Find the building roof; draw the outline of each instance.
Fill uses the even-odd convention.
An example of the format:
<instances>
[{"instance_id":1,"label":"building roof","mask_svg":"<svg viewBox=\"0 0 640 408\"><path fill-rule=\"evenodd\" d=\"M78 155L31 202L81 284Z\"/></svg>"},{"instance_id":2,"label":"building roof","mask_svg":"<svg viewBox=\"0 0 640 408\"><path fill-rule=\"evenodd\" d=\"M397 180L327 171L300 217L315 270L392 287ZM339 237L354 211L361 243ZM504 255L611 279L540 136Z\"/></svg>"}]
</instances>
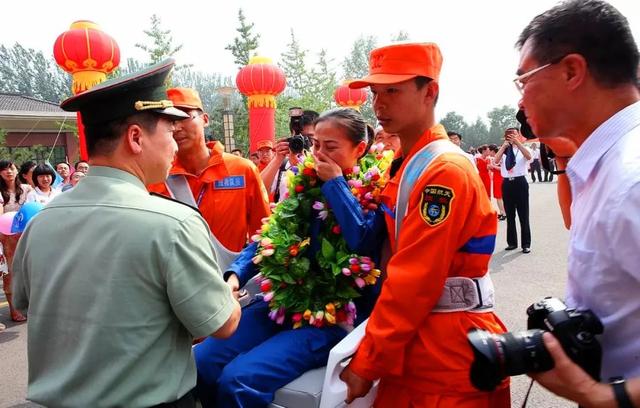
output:
<instances>
[{"instance_id":1,"label":"building roof","mask_svg":"<svg viewBox=\"0 0 640 408\"><path fill-rule=\"evenodd\" d=\"M12 111L40 113L47 112L51 112L60 113L64 112L58 105L58 104L19 94L13 93L4 93L0 92L0 111Z\"/></svg>"}]
</instances>

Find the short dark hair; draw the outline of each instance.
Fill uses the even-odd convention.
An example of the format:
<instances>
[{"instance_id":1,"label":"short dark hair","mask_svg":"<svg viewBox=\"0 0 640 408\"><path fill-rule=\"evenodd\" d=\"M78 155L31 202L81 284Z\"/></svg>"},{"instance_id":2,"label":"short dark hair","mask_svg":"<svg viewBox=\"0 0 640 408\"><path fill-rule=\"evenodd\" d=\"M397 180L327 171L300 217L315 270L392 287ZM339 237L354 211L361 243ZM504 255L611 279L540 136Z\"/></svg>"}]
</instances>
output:
<instances>
[{"instance_id":1,"label":"short dark hair","mask_svg":"<svg viewBox=\"0 0 640 408\"><path fill-rule=\"evenodd\" d=\"M57 169L58 165L63 164L67 165L69 168L70 169L71 169L71 165L67 162L66 161L62 161L57 163L56 162L55 169Z\"/></svg>"},{"instance_id":2,"label":"short dark hair","mask_svg":"<svg viewBox=\"0 0 640 408\"><path fill-rule=\"evenodd\" d=\"M482 145L477 148L477 152L481 153L486 150L489 149L489 146L485 144L483 145Z\"/></svg>"},{"instance_id":3,"label":"short dark hair","mask_svg":"<svg viewBox=\"0 0 640 408\"><path fill-rule=\"evenodd\" d=\"M489 144L488 146L489 150L490 150L495 153L497 153L499 149L497 145L495 144Z\"/></svg>"},{"instance_id":4,"label":"short dark hair","mask_svg":"<svg viewBox=\"0 0 640 408\"><path fill-rule=\"evenodd\" d=\"M318 112L311 110L304 110L303 113L301 121L303 127L310 125L314 125L314 122L318 119L319 115Z\"/></svg>"},{"instance_id":5,"label":"short dark hair","mask_svg":"<svg viewBox=\"0 0 640 408\"><path fill-rule=\"evenodd\" d=\"M533 44L532 56L541 64L557 62L569 53L581 54L587 62L589 72L597 82L604 86L611 87L629 83L637 86L637 72L639 60L639 53L627 20L615 7L601 0L570 0L559 4L534 18L522 32L516 44L519 50L529 39Z\"/></svg>"},{"instance_id":6,"label":"short dark hair","mask_svg":"<svg viewBox=\"0 0 640 408\"><path fill-rule=\"evenodd\" d=\"M36 167L37 163L33 160L29 160L29 161L24 162L20 167L18 174L18 178L22 184L29 184L25 177L28 172L33 168Z\"/></svg>"},{"instance_id":7,"label":"short dark hair","mask_svg":"<svg viewBox=\"0 0 640 408\"><path fill-rule=\"evenodd\" d=\"M242 155L242 153L243 153L241 149L236 148L236 149L231 150L231 153L238 152Z\"/></svg>"},{"instance_id":8,"label":"short dark hair","mask_svg":"<svg viewBox=\"0 0 640 408\"><path fill-rule=\"evenodd\" d=\"M56 175L55 171L48 165L43 163L37 165L33 171L32 176L33 182L36 187L40 187L39 183L38 182L38 176L46 175L50 175L52 178L52 184L55 179L56 179Z\"/></svg>"},{"instance_id":9,"label":"short dark hair","mask_svg":"<svg viewBox=\"0 0 640 408\"><path fill-rule=\"evenodd\" d=\"M422 76L418 76L414 78L414 81L418 90L422 89L425 86L430 83L433 79L428 77ZM434 105L437 104L439 97L439 93L437 94L434 100Z\"/></svg>"},{"instance_id":10,"label":"short dark hair","mask_svg":"<svg viewBox=\"0 0 640 408\"><path fill-rule=\"evenodd\" d=\"M85 131L88 155L103 154L109 154L114 151L121 137L128 127L133 124L138 124L146 131L151 133L155 131L160 115L150 112L141 112L122 119L118 119L100 124L86 126Z\"/></svg>"},{"instance_id":11,"label":"short dark hair","mask_svg":"<svg viewBox=\"0 0 640 408\"><path fill-rule=\"evenodd\" d=\"M84 160L80 160L76 162L75 161L74 168L75 169L77 169L77 166L81 163L85 163L89 164L88 161Z\"/></svg>"},{"instance_id":12,"label":"short dark hair","mask_svg":"<svg viewBox=\"0 0 640 408\"><path fill-rule=\"evenodd\" d=\"M455 136L457 136L461 141L462 139L462 135L456 132L452 131L448 131L447 133L448 137Z\"/></svg>"}]
</instances>

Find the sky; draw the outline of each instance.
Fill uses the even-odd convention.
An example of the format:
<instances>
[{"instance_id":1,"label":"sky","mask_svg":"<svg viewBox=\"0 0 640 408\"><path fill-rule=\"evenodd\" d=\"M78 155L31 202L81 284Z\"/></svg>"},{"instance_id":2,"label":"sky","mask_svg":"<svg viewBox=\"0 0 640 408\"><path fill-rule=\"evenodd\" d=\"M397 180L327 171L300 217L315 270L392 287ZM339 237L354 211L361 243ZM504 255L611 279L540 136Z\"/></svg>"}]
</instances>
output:
<instances>
[{"instance_id":1,"label":"sky","mask_svg":"<svg viewBox=\"0 0 640 408\"><path fill-rule=\"evenodd\" d=\"M514 46L519 34L532 18L556 4L555 0L492 0L476 1L449 0L436 2L428 0L386 0L352 1L340 0L299 1L231 0L222 1L208 0L173 1L123 0L100 1L90 0L2 0L2 23L0 27L0 43L11 46L16 42L52 55L53 44L58 35L67 30L74 20L91 20L98 24L119 43L123 62L130 57L145 60L145 53L134 45L146 40L143 30L149 28L151 14L159 15L163 28L171 30L175 43L184 45L176 57L179 64L193 64L194 69L234 77L238 71L231 54L225 47L237 34L239 8L243 9L248 22L256 23L253 31L260 34L258 54L271 58L277 63L289 42L292 28L302 48L309 50L308 66L315 64L320 49L326 49L332 65L339 71L342 62L359 36L374 35L380 45L385 45L401 30L408 33L410 40L436 42L441 48L444 60L440 81L441 92L436 114L441 117L449 111L459 112L469 123L481 116L486 122L486 113L493 108L505 105L516 107L519 95L513 83L519 58ZM610 0L611 4L620 10L629 20L636 42L640 41L640 0Z\"/></svg>"}]
</instances>

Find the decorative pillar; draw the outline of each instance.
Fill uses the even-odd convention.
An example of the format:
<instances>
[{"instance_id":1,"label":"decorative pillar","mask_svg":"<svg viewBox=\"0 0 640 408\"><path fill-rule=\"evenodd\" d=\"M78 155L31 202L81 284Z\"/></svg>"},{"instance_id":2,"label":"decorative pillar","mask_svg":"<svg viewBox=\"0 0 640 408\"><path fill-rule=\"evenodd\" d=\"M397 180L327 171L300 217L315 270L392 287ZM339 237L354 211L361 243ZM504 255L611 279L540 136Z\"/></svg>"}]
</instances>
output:
<instances>
[{"instance_id":1,"label":"decorative pillar","mask_svg":"<svg viewBox=\"0 0 640 408\"><path fill-rule=\"evenodd\" d=\"M286 79L283 71L268 58L255 56L251 58L249 64L241 69L236 78L236 83L240 92L248 97L249 123L249 151L254 152L259 141L266 140L275 141L275 113L276 105L275 96L281 93L286 88Z\"/></svg>"}]
</instances>

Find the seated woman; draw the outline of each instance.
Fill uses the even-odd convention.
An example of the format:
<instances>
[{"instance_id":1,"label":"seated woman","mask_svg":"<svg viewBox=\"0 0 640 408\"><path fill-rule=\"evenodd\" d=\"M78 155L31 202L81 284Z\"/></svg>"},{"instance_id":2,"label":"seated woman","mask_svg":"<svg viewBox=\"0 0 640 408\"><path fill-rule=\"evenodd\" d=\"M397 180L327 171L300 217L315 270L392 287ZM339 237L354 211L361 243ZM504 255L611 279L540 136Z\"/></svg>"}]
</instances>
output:
<instances>
[{"instance_id":1,"label":"seated woman","mask_svg":"<svg viewBox=\"0 0 640 408\"><path fill-rule=\"evenodd\" d=\"M194 348L198 377L197 393L204 407L265 407L273 400L275 391L309 370L326 365L330 349L341 340L354 325L368 317L379 291L375 278L380 273L372 265L370 259L377 257L382 242L386 235L383 217L374 200L384 182L382 175L391 160L391 155L366 155L368 138L372 137L372 130L357 111L346 109L338 109L324 113L316 121L313 143L313 158L309 157L289 174L289 197L279 204L252 244L247 246L225 274L225 279L234 287L242 286L260 271L264 277L261 286L265 298L244 308L239 326L235 334L227 340L208 338Z\"/></svg>"}]
</instances>

